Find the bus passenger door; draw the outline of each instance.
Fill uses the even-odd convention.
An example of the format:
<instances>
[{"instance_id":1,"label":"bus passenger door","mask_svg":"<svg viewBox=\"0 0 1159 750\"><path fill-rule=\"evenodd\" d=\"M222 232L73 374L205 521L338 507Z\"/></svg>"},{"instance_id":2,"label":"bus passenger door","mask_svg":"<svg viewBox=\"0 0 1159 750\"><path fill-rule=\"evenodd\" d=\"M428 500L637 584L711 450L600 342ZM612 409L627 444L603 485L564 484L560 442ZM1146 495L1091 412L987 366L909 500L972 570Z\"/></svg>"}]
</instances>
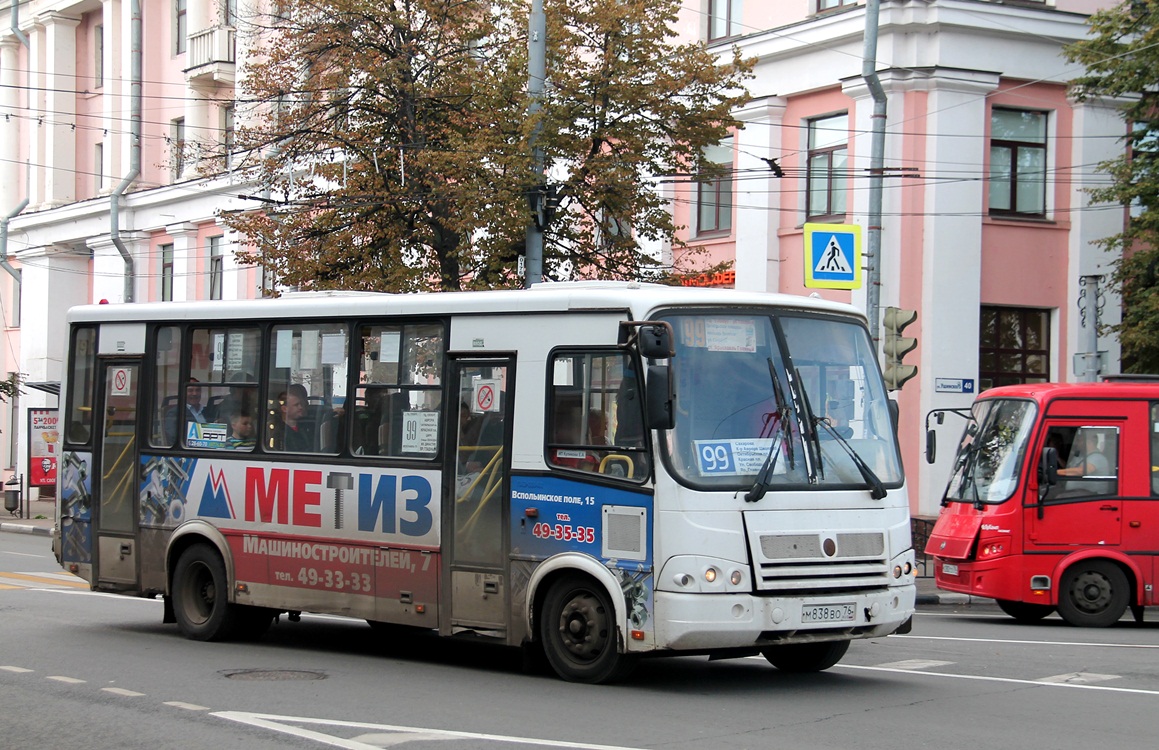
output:
<instances>
[{"instance_id":1,"label":"bus passenger door","mask_svg":"<svg viewBox=\"0 0 1159 750\"><path fill-rule=\"evenodd\" d=\"M441 628L444 635L470 630L500 637L506 631L508 606L507 565L508 532L511 399L507 396L513 381L513 364L510 359L482 360L455 360L452 376L459 387L456 403L451 411L456 417L452 458L448 463L444 506L449 523L442 527L449 530L449 562L443 590L449 593L449 618Z\"/></svg>"},{"instance_id":2,"label":"bus passenger door","mask_svg":"<svg viewBox=\"0 0 1159 750\"><path fill-rule=\"evenodd\" d=\"M100 429L94 449L99 457L100 474L96 478L96 557L97 579L100 583L132 586L137 584L136 511L140 479L137 435L140 364L135 359L102 362L100 397L97 423Z\"/></svg>"}]
</instances>

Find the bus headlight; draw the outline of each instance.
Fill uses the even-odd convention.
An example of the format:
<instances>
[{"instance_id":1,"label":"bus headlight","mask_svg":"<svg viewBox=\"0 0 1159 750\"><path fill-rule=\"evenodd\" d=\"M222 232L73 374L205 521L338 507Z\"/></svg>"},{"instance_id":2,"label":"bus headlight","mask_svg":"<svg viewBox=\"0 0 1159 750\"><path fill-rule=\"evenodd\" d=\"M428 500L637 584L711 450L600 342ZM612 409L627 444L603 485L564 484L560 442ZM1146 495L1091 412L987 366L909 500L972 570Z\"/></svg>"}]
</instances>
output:
<instances>
[{"instance_id":1,"label":"bus headlight","mask_svg":"<svg viewBox=\"0 0 1159 750\"><path fill-rule=\"evenodd\" d=\"M738 586L742 583L743 579L743 573L739 570L733 570L730 574L729 578L730 582L733 586Z\"/></svg>"},{"instance_id":2,"label":"bus headlight","mask_svg":"<svg viewBox=\"0 0 1159 750\"><path fill-rule=\"evenodd\" d=\"M712 583L716 580L718 572L715 567L710 567L705 570L704 575L705 579L708 583Z\"/></svg>"}]
</instances>

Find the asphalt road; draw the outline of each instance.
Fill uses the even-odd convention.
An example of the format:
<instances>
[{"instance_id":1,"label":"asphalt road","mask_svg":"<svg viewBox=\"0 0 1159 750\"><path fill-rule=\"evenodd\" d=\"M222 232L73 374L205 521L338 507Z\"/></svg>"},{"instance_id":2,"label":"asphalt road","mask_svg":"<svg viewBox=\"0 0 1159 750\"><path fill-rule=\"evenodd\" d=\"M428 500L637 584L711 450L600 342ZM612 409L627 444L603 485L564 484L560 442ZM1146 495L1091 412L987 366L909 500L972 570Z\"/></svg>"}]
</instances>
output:
<instances>
[{"instance_id":1,"label":"asphalt road","mask_svg":"<svg viewBox=\"0 0 1159 750\"><path fill-rule=\"evenodd\" d=\"M201 644L181 639L174 626L161 624L161 602L89 593L56 567L44 538L0 532L0 724L4 748L322 748L438 747L442 750L531 747L698 748L971 748L990 747L1111 748L1141 746L1152 738L1159 709L1159 612L1103 630L1078 630L1053 617L1036 626L1019 625L990 605L921 607L912 634L857 642L841 663L824 674L796 675L781 673L759 658L709 662L700 656L646 661L626 683L608 686L572 685L543 674L526 674L518 651L419 637L384 637L357 620L304 616L301 623L281 622L258 644Z\"/></svg>"}]
</instances>

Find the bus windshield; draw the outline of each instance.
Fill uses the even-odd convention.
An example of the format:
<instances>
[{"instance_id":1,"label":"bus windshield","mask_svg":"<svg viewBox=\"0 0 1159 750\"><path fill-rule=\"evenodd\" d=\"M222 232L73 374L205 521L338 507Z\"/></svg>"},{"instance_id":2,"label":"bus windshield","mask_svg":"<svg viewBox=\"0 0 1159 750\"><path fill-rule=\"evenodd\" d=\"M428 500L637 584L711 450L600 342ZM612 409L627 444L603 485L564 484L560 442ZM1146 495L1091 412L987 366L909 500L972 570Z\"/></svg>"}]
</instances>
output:
<instances>
[{"instance_id":1,"label":"bus windshield","mask_svg":"<svg viewBox=\"0 0 1159 750\"><path fill-rule=\"evenodd\" d=\"M991 399L977 402L973 408L974 420L967 425L957 452L945 499L951 501L994 504L1003 502L1013 494L1027 449L1029 437L1036 417L1036 408L1033 402L1024 400Z\"/></svg>"},{"instance_id":2,"label":"bus windshield","mask_svg":"<svg viewBox=\"0 0 1159 750\"><path fill-rule=\"evenodd\" d=\"M899 486L903 479L883 384L866 328L854 319L797 314L772 315L734 311L661 315L674 326L676 355L671 360L676 396L675 428L668 433L664 450L676 476L690 486L707 489L748 490L758 481L773 488L794 486L819 489L866 487L865 466L885 485Z\"/></svg>"}]
</instances>

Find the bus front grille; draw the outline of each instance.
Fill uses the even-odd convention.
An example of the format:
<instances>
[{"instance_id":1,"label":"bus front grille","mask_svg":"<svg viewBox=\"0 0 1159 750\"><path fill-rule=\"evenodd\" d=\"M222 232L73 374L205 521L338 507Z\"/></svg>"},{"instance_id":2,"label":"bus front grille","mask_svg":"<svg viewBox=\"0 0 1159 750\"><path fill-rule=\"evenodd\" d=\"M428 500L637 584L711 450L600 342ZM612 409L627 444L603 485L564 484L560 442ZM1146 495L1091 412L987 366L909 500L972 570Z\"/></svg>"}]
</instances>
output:
<instances>
[{"instance_id":1,"label":"bus front grille","mask_svg":"<svg viewBox=\"0 0 1159 750\"><path fill-rule=\"evenodd\" d=\"M885 537L879 532L762 534L759 538L759 549L754 550L757 589L761 591L813 591L871 589L888 585L888 560L885 556Z\"/></svg>"}]
</instances>

